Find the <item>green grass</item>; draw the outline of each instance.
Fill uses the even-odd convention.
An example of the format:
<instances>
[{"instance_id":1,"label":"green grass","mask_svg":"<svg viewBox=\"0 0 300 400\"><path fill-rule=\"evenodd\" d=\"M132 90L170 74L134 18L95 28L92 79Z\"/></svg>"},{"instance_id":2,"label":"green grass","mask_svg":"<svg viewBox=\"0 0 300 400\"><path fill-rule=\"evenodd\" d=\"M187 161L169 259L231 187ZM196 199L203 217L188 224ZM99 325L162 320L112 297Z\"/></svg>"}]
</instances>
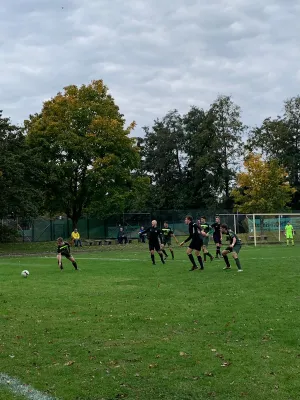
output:
<instances>
[{"instance_id":1,"label":"green grass","mask_svg":"<svg viewBox=\"0 0 300 400\"><path fill-rule=\"evenodd\" d=\"M65 261L63 273L58 270L54 254L19 257L0 257L0 307L0 371L62 400L139 399L143 400L172 399L184 400L212 399L298 400L300 391L300 351L299 328L300 296L299 271L300 254L298 247L270 246L258 248L246 247L241 250L240 257L244 272L237 273L233 262L231 271L222 271L224 264L221 259L206 263L205 271L188 272L190 265L183 249L175 248L175 261L169 259L164 267L156 256L157 265L152 267L146 244L124 247L104 246L97 252L87 248L74 254L82 271L76 273L69 262ZM0 399L20 399L2 390L0 385ZM50 251L50 245L43 244L28 252ZM24 269L31 271L28 279L21 278L20 273Z\"/></svg>"}]
</instances>

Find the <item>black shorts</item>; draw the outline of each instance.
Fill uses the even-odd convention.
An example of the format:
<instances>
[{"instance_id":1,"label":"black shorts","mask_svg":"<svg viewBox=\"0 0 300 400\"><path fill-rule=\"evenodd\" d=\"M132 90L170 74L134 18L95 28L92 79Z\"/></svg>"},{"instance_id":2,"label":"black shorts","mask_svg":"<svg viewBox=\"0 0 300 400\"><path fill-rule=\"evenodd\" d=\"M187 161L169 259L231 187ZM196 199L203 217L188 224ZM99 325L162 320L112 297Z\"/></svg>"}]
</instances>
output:
<instances>
[{"instance_id":1,"label":"black shorts","mask_svg":"<svg viewBox=\"0 0 300 400\"><path fill-rule=\"evenodd\" d=\"M71 256L72 255L68 252L62 252L57 254L61 254L61 256L63 256L67 258L68 260Z\"/></svg>"},{"instance_id":2,"label":"black shorts","mask_svg":"<svg viewBox=\"0 0 300 400\"><path fill-rule=\"evenodd\" d=\"M199 239L192 239L192 240L189 245L188 247L193 250L195 250L200 251L203 245L203 241Z\"/></svg>"},{"instance_id":3,"label":"black shorts","mask_svg":"<svg viewBox=\"0 0 300 400\"><path fill-rule=\"evenodd\" d=\"M171 246L171 238L163 238L163 241L162 243L165 247L166 245Z\"/></svg>"},{"instance_id":4,"label":"black shorts","mask_svg":"<svg viewBox=\"0 0 300 400\"><path fill-rule=\"evenodd\" d=\"M149 249L150 251L155 250L158 252L158 250L159 252L161 247L159 242L158 241L156 242L149 242Z\"/></svg>"},{"instance_id":5,"label":"black shorts","mask_svg":"<svg viewBox=\"0 0 300 400\"><path fill-rule=\"evenodd\" d=\"M213 239L215 244L222 244L221 237L218 235L213 235Z\"/></svg>"}]
</instances>

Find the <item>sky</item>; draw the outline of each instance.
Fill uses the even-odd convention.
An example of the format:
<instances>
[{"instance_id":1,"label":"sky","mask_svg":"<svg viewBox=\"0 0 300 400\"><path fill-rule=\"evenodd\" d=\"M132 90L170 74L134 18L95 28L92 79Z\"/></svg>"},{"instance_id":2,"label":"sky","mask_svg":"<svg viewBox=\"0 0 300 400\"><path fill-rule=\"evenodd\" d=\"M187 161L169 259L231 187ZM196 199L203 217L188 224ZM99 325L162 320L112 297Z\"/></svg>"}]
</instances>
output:
<instances>
[{"instance_id":1,"label":"sky","mask_svg":"<svg viewBox=\"0 0 300 400\"><path fill-rule=\"evenodd\" d=\"M134 119L137 123L136 134L142 134L142 126L151 126L155 118L162 118L169 110L176 109L184 115L193 104L206 110L219 95L231 95L233 101L241 107L243 123L252 126L259 125L265 117L274 117L283 114L283 101L299 94L300 72L300 0L98 0L11 0L1 5L0 16L1 55L0 60L0 110L16 124L21 124L29 115L40 111L44 101L53 97L66 86L86 84L97 78L104 80L129 125Z\"/></svg>"}]
</instances>

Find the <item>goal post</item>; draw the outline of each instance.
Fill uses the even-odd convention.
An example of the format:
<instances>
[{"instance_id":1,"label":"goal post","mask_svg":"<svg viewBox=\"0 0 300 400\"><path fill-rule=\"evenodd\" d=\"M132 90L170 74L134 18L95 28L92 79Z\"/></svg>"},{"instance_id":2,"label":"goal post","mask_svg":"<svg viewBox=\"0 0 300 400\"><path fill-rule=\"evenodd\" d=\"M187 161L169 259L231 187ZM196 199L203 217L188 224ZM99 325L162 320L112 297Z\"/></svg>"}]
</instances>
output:
<instances>
[{"instance_id":1,"label":"goal post","mask_svg":"<svg viewBox=\"0 0 300 400\"><path fill-rule=\"evenodd\" d=\"M265 213L243 214L237 213L235 214L220 214L221 223L226 223L241 239L243 243L256 246L264 244L287 244L285 236L285 227L289 221L293 227L294 233L294 241L300 243L300 213Z\"/></svg>"}]
</instances>

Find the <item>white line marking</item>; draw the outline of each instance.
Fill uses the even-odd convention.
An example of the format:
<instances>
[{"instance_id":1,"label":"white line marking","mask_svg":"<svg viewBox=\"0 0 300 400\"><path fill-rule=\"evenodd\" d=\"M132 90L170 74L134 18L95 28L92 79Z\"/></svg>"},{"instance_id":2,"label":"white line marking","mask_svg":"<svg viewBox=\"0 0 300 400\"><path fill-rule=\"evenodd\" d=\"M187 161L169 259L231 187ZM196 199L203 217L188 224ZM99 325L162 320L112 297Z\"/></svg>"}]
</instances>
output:
<instances>
[{"instance_id":1,"label":"white line marking","mask_svg":"<svg viewBox=\"0 0 300 400\"><path fill-rule=\"evenodd\" d=\"M147 261L151 261L150 259L146 258L142 258L138 259L134 258L106 258L98 257L100 258L88 257L76 257L76 259L81 260L86 260L107 261L137 261L142 262ZM268 260L283 259L287 260L288 259L296 259L300 258L300 254L299 256L295 256L269 257L242 257L240 258L244 260L242 261L253 260ZM216 262L221 262L224 260L222 259L214 259L212 262L208 261L208 265L213 265L215 261ZM174 260L174 261L185 262L191 262L187 259L180 259L178 258ZM46 257L51 259L55 259L57 257ZM167 264L171 263L173 260L168 261L167 259ZM43 257L38 257L41 258L45 258Z\"/></svg>"},{"instance_id":2,"label":"white line marking","mask_svg":"<svg viewBox=\"0 0 300 400\"><path fill-rule=\"evenodd\" d=\"M0 386L4 387L14 394L23 396L30 400L58 400L53 397L49 396L38 391L29 385L24 384L20 381L18 379L14 378L2 373L0 373Z\"/></svg>"}]
</instances>

